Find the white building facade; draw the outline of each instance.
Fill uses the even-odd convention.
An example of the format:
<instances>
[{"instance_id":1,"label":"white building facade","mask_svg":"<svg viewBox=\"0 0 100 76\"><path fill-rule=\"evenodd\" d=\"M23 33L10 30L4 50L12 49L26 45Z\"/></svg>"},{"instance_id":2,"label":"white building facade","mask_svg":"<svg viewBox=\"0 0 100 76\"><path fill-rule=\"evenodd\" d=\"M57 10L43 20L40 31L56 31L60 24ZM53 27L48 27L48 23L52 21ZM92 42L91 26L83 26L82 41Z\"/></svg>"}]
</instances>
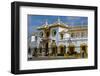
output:
<instances>
[{"instance_id":1,"label":"white building facade","mask_svg":"<svg viewBox=\"0 0 100 76\"><path fill-rule=\"evenodd\" d=\"M56 22L52 24L48 24L46 20L46 23L45 24L37 28L38 32L32 34L34 35L31 38L31 42L29 46L34 49L35 48L39 49L36 51L41 55L46 55L44 56L53 55L59 55L72 54L77 53L81 54L79 53L83 52L87 53L88 35L88 29L87 25L85 26L86 25L82 26L83 25L77 26L71 26L67 25L60 21L60 19L58 19L57 22Z\"/></svg>"}]
</instances>

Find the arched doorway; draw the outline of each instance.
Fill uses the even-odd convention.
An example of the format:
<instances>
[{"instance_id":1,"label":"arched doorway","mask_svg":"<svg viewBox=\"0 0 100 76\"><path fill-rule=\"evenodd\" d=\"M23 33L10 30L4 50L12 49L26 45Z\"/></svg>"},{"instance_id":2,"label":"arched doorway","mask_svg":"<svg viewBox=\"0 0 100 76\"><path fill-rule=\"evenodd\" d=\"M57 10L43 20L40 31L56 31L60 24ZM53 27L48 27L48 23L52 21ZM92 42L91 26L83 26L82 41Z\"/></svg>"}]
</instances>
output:
<instances>
[{"instance_id":1,"label":"arched doorway","mask_svg":"<svg viewBox=\"0 0 100 76\"><path fill-rule=\"evenodd\" d=\"M68 46L68 52L66 52L70 55L75 54L75 46L76 45L72 44Z\"/></svg>"},{"instance_id":2,"label":"arched doorway","mask_svg":"<svg viewBox=\"0 0 100 76\"><path fill-rule=\"evenodd\" d=\"M49 50L48 45L48 41L45 46L45 56L48 56Z\"/></svg>"},{"instance_id":3,"label":"arched doorway","mask_svg":"<svg viewBox=\"0 0 100 76\"><path fill-rule=\"evenodd\" d=\"M80 45L80 53L82 58L83 58L87 57L87 45L84 43Z\"/></svg>"},{"instance_id":4,"label":"arched doorway","mask_svg":"<svg viewBox=\"0 0 100 76\"><path fill-rule=\"evenodd\" d=\"M41 56L42 54L42 44L43 46L42 41L40 41L39 46L39 52Z\"/></svg>"},{"instance_id":5,"label":"arched doorway","mask_svg":"<svg viewBox=\"0 0 100 76\"><path fill-rule=\"evenodd\" d=\"M65 52L65 46L62 44L60 44L59 49L59 54L60 56L64 56Z\"/></svg>"},{"instance_id":6,"label":"arched doorway","mask_svg":"<svg viewBox=\"0 0 100 76\"><path fill-rule=\"evenodd\" d=\"M52 40L51 47L52 53L51 54L55 56L57 55L57 48L55 40Z\"/></svg>"}]
</instances>

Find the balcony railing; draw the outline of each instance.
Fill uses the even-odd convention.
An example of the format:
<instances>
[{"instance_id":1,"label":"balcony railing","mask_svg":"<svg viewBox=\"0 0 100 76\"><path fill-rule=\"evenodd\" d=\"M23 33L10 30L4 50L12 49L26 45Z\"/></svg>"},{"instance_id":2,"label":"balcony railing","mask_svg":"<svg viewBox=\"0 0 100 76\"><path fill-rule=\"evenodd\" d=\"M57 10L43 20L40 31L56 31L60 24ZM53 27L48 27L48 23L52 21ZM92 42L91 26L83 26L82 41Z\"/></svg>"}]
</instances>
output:
<instances>
[{"instance_id":1,"label":"balcony railing","mask_svg":"<svg viewBox=\"0 0 100 76\"><path fill-rule=\"evenodd\" d=\"M71 38L65 38L58 40L61 41L68 41L70 39L72 41L77 40L75 41L80 40L78 41L83 40L88 40L88 38L87 37L83 37L75 38L69 37Z\"/></svg>"}]
</instances>

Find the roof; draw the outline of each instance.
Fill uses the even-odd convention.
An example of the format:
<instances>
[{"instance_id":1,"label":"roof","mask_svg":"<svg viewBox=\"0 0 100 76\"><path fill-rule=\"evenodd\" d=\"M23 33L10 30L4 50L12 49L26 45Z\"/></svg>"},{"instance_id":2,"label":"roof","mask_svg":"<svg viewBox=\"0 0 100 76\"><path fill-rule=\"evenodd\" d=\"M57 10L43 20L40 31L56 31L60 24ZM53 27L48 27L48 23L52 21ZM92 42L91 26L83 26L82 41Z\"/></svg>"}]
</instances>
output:
<instances>
[{"instance_id":1,"label":"roof","mask_svg":"<svg viewBox=\"0 0 100 76\"><path fill-rule=\"evenodd\" d=\"M79 31L88 30L88 26L84 26L86 25L82 26L74 26L70 27L69 32L74 31Z\"/></svg>"},{"instance_id":2,"label":"roof","mask_svg":"<svg viewBox=\"0 0 100 76\"><path fill-rule=\"evenodd\" d=\"M40 30L44 29L49 28L48 26L44 25L41 26L36 29Z\"/></svg>"},{"instance_id":3,"label":"roof","mask_svg":"<svg viewBox=\"0 0 100 76\"><path fill-rule=\"evenodd\" d=\"M46 24L44 24L36 29L40 30L48 28L60 27L64 28L68 28L68 25L64 24L60 19L59 16L57 20L57 21L52 24L48 24L47 19L45 23Z\"/></svg>"},{"instance_id":4,"label":"roof","mask_svg":"<svg viewBox=\"0 0 100 76\"><path fill-rule=\"evenodd\" d=\"M74 31L80 31L87 30L89 28L86 26L70 26L68 32L67 30L63 30L59 33L63 33L61 34Z\"/></svg>"},{"instance_id":5,"label":"roof","mask_svg":"<svg viewBox=\"0 0 100 76\"><path fill-rule=\"evenodd\" d=\"M63 30L59 33L63 34L69 32L67 30Z\"/></svg>"},{"instance_id":6,"label":"roof","mask_svg":"<svg viewBox=\"0 0 100 76\"><path fill-rule=\"evenodd\" d=\"M64 28L68 28L68 25L67 25L63 23L52 23L54 24L44 25L43 25L37 28L39 30L45 29L48 28L60 27Z\"/></svg>"},{"instance_id":7,"label":"roof","mask_svg":"<svg viewBox=\"0 0 100 76\"><path fill-rule=\"evenodd\" d=\"M59 17L58 17L57 21L52 24L48 24L47 20L44 22L46 23L41 26L37 28L38 30L49 29L57 27L66 28L70 29L71 30L81 30L79 29L83 30L87 29L88 26L87 25L81 26L83 25L78 26L80 25L72 26L70 26L62 22Z\"/></svg>"},{"instance_id":8,"label":"roof","mask_svg":"<svg viewBox=\"0 0 100 76\"><path fill-rule=\"evenodd\" d=\"M59 23L54 23L53 25L52 23L49 27L51 28L56 27L68 28L68 25L64 24L65 23L61 23L57 24Z\"/></svg>"}]
</instances>

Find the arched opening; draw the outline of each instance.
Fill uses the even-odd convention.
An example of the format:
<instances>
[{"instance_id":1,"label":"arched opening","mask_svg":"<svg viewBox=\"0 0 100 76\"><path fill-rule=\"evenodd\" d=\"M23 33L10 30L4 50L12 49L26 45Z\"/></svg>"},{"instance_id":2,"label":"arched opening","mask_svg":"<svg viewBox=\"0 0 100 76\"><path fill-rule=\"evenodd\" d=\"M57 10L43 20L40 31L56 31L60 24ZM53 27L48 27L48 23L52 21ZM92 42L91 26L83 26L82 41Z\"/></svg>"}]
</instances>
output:
<instances>
[{"instance_id":1,"label":"arched opening","mask_svg":"<svg viewBox=\"0 0 100 76\"><path fill-rule=\"evenodd\" d=\"M34 49L33 56L36 57L38 56L37 51L37 47L34 47Z\"/></svg>"},{"instance_id":2,"label":"arched opening","mask_svg":"<svg viewBox=\"0 0 100 76\"><path fill-rule=\"evenodd\" d=\"M43 47L42 49L43 45L43 43L44 42L40 41L39 46L39 55L41 56L43 51Z\"/></svg>"},{"instance_id":3,"label":"arched opening","mask_svg":"<svg viewBox=\"0 0 100 76\"><path fill-rule=\"evenodd\" d=\"M45 56L48 56L48 49L49 51L48 46L48 41L45 46Z\"/></svg>"},{"instance_id":4,"label":"arched opening","mask_svg":"<svg viewBox=\"0 0 100 76\"><path fill-rule=\"evenodd\" d=\"M59 47L59 54L57 55L61 56L64 56L65 52L65 47L62 43Z\"/></svg>"},{"instance_id":5,"label":"arched opening","mask_svg":"<svg viewBox=\"0 0 100 76\"><path fill-rule=\"evenodd\" d=\"M80 45L80 51L81 49L80 53L82 58L83 58L87 57L87 45L84 43Z\"/></svg>"},{"instance_id":6,"label":"arched opening","mask_svg":"<svg viewBox=\"0 0 100 76\"><path fill-rule=\"evenodd\" d=\"M51 54L55 56L57 55L57 48L55 40L52 40L51 47L52 53Z\"/></svg>"},{"instance_id":7,"label":"arched opening","mask_svg":"<svg viewBox=\"0 0 100 76\"><path fill-rule=\"evenodd\" d=\"M77 53L75 51L75 45L72 44L68 46L68 52L66 52L70 55Z\"/></svg>"}]
</instances>

